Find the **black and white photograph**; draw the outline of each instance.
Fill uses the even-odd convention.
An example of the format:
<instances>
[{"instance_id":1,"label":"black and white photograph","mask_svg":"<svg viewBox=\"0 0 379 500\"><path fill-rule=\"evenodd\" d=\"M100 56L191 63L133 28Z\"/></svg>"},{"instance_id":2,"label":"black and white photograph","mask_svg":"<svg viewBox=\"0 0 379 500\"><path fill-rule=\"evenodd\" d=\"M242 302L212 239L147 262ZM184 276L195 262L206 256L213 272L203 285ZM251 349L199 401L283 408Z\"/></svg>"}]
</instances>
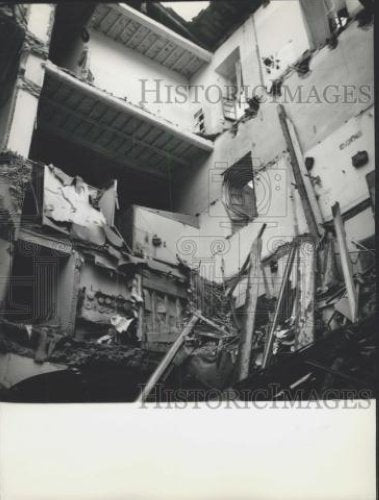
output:
<instances>
[{"instance_id":1,"label":"black and white photograph","mask_svg":"<svg viewBox=\"0 0 379 500\"><path fill-rule=\"evenodd\" d=\"M376 372L375 122L374 107L374 0L271 0L151 1L130 0L123 3L75 1L52 3L0 3L0 400L8 407L66 408L66 404L123 404L137 412L195 407L212 409L215 420L225 407L244 409L250 404L305 409L315 404L323 410L356 402L362 410L374 405ZM369 493L315 497L303 491L301 498L366 500L375 498L375 487ZM235 499L299 498L251 492ZM166 498L162 496L113 496L108 498ZM56 498L101 498L74 496L56 493ZM38 498L34 496L7 496L3 499ZM209 493L184 498L214 498Z\"/></svg>"}]
</instances>

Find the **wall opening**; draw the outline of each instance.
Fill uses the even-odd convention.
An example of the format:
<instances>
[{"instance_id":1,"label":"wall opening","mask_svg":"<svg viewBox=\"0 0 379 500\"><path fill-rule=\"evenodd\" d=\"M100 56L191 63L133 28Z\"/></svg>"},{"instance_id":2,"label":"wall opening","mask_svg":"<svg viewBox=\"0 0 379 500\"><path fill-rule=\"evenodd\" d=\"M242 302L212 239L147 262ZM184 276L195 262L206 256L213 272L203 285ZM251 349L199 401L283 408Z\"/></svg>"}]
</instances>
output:
<instances>
[{"instance_id":1,"label":"wall opening","mask_svg":"<svg viewBox=\"0 0 379 500\"><path fill-rule=\"evenodd\" d=\"M215 71L220 75L222 83L222 101L224 118L228 120L234 121L243 116L245 108L245 100L240 51L238 46L216 69Z\"/></svg>"},{"instance_id":2,"label":"wall opening","mask_svg":"<svg viewBox=\"0 0 379 500\"><path fill-rule=\"evenodd\" d=\"M222 197L223 203L226 209L232 225L232 231L233 233L243 226L252 221L257 215L257 207L254 180L253 168L251 154L249 153L224 172L224 177L222 191Z\"/></svg>"}]
</instances>

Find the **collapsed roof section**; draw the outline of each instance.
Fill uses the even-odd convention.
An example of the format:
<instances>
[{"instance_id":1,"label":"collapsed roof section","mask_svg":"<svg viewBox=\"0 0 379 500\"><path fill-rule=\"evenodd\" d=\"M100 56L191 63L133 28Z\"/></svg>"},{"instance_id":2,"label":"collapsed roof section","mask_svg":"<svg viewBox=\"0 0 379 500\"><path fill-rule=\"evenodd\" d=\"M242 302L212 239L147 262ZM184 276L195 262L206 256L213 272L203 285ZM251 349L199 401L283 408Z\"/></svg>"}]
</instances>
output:
<instances>
[{"instance_id":1,"label":"collapsed roof section","mask_svg":"<svg viewBox=\"0 0 379 500\"><path fill-rule=\"evenodd\" d=\"M235 29L240 24L251 14L257 10L259 6L269 2L266 0L221 0L213 1L211 0L210 4L189 22L181 18L173 9L165 7L158 2L146 2L145 7L146 12L150 17L205 48L211 51L215 51L221 44ZM135 0L130 0L127 2L136 9L141 10L142 3Z\"/></svg>"},{"instance_id":2,"label":"collapsed roof section","mask_svg":"<svg viewBox=\"0 0 379 500\"><path fill-rule=\"evenodd\" d=\"M75 75L48 62L46 66L45 82L39 105L39 126L59 136L89 148L130 168L163 176L167 175L167 171L177 168L189 167L203 155L212 151L214 145L207 140L185 131L173 124L139 107L114 96L80 79Z\"/></svg>"}]
</instances>

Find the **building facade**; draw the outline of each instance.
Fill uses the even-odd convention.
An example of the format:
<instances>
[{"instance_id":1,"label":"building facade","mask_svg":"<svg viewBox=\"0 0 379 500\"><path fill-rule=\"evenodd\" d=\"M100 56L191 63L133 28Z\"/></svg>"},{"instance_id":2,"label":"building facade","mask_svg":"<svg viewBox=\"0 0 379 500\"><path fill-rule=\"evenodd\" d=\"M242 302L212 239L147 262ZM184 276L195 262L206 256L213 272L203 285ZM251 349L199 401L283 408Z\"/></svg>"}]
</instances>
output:
<instances>
[{"instance_id":1,"label":"building facade","mask_svg":"<svg viewBox=\"0 0 379 500\"><path fill-rule=\"evenodd\" d=\"M258 299L279 297L293 241L298 241L298 256L288 286L288 318L295 313L302 321L295 344L300 347L315 341L316 315L323 325L340 326L333 301L324 300L334 281L345 283L350 320L354 322L357 300L354 279L372 264L370 258L375 238L375 174L373 30L371 3L354 0L305 0L243 2L213 2L190 23L183 22L158 4L33 4L2 7L1 100L0 116L2 229L0 241L1 269L0 298L4 321L39 329L49 328L48 337L69 335L82 340L106 337L108 326L122 325L150 349L168 348L185 325L189 281L187 269L195 269L205 281L225 286L238 316L252 299L246 265L257 237L261 240L261 269L253 281ZM342 217L346 262L336 230L336 217ZM49 364L47 355L30 373L40 373ZM256 359L267 356L267 340Z\"/></svg>"}]
</instances>

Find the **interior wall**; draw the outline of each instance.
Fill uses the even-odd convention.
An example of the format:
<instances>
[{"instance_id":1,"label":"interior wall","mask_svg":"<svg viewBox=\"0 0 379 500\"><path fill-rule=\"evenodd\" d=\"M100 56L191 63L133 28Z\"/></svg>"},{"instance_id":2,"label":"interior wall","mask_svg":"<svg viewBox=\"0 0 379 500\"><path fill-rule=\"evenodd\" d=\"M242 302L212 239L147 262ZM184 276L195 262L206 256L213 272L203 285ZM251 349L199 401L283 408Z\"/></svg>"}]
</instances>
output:
<instances>
[{"instance_id":1,"label":"interior wall","mask_svg":"<svg viewBox=\"0 0 379 500\"><path fill-rule=\"evenodd\" d=\"M200 231L208 233L208 238L221 237L226 247L230 248L223 256L228 274L233 274L245 260L251 244L262 224L255 221L231 236L230 226L221 202L222 173L251 150L254 166L276 164L287 148L278 117L277 104L282 103L295 127L304 156L320 154L322 141L329 139L328 153L329 157L352 132L361 126L364 131L360 142L351 143L355 153L359 149L368 149L371 164L365 170L372 169L374 157L373 118L357 118L374 103L373 83L374 79L373 56L373 28L360 29L355 21L339 35L337 48L331 49L326 46L314 53L310 63L310 71L305 78L292 71L283 82L286 88L281 97L272 98L266 95L266 101L261 103L259 111L255 118L239 124L237 134L227 131L216 138L213 153L199 165L191 170L177 170L175 184L175 210L193 215L200 214ZM344 206L355 203L366 189L363 173L352 172L350 150L338 155L338 168L318 158L318 168L326 187L331 190L333 200L340 198ZM211 75L212 67L216 65L241 43L242 60L250 61L244 75L246 85L256 85L259 80L259 69L256 54L251 45L246 48L247 32L254 25L245 23L216 52L211 67L203 69L191 83L214 82ZM267 238L270 234L278 240L293 234L293 221L282 217L272 218L271 227L266 230ZM220 276L221 257L211 253L210 245L206 243L202 255L203 261L208 258L216 268L215 274ZM218 104L212 106L207 102L208 116L220 116ZM343 176L345 185L350 184L346 193L336 182L339 175ZM321 196L320 202L325 214L331 200ZM355 177L360 176L358 191L353 194ZM348 175L341 172L345 161L349 164ZM221 215L219 220L212 215L218 210ZM264 244L264 251L270 251L270 244ZM366 226L370 232L371 223L368 219ZM279 195L274 190L273 201ZM249 50L251 58L245 57ZM351 119L350 125L343 127Z\"/></svg>"},{"instance_id":2,"label":"interior wall","mask_svg":"<svg viewBox=\"0 0 379 500\"><path fill-rule=\"evenodd\" d=\"M305 156L314 158L314 167L310 173L316 179L315 190L319 198L319 205L325 220L331 220L331 206L338 200L343 213L370 197L366 175L375 169L375 141L374 118L374 107L370 107L367 111L351 119L314 147L305 152ZM352 165L352 157L360 151L368 151L368 163L357 168Z\"/></svg>"},{"instance_id":3,"label":"interior wall","mask_svg":"<svg viewBox=\"0 0 379 500\"><path fill-rule=\"evenodd\" d=\"M361 30L355 22L340 35L338 47L332 51L326 47L315 53L310 65L311 72L303 79L293 72L285 81L288 89L281 98L272 99L262 103L257 117L239 125L237 135L226 132L216 139L214 152L200 165L191 171L178 171L178 179L183 178L183 190L178 185L177 207L179 211L193 214L196 208L200 211L206 209L207 205L219 197L219 188L213 191L214 182L209 186L208 178L212 169L223 163L228 167L251 150L253 157L263 164L271 161L286 148L277 116L277 103L283 103L297 130L301 147L306 152L351 118L368 108L373 102L373 29ZM234 50L237 44L243 42L243 33L247 28L242 26L218 49L225 55ZM212 68L207 68L191 83L195 84L203 81L207 85ZM218 106L216 103L211 110L214 115L218 115ZM333 82L333 88L324 89L328 82ZM216 53L212 66L218 63ZM254 81L246 81L247 85L255 85Z\"/></svg>"},{"instance_id":4,"label":"interior wall","mask_svg":"<svg viewBox=\"0 0 379 500\"><path fill-rule=\"evenodd\" d=\"M269 3L267 6L259 8L254 15L258 45L262 60L272 56L278 61L279 69L271 69L269 74L263 66L264 84L276 79L289 65L295 63L298 58L307 50L311 48L310 42L307 33L307 29L302 12L300 2L291 0L281 0L280 2L274 1Z\"/></svg>"},{"instance_id":5,"label":"interior wall","mask_svg":"<svg viewBox=\"0 0 379 500\"><path fill-rule=\"evenodd\" d=\"M88 43L89 51L88 66L94 78L94 85L137 106L141 106L156 115L175 124L188 131L192 132L194 128L193 107L189 105L188 92L188 80L183 76L140 54L135 50L129 48L92 29L89 29L90 39ZM61 58L61 65L75 72L79 70L78 64L84 45L80 38L76 36L65 56ZM185 97L177 97L176 92L180 93ZM176 97L180 102L174 102ZM166 89L171 86L171 90Z\"/></svg>"},{"instance_id":6,"label":"interior wall","mask_svg":"<svg viewBox=\"0 0 379 500\"><path fill-rule=\"evenodd\" d=\"M134 214L133 235L133 249L143 250L146 256L174 264L177 264L177 255L183 253L183 241L192 241L196 244L199 232L198 229L190 225L162 216L142 207L133 207ZM154 235L161 239L161 244L155 247L152 242ZM185 259L186 255L184 250L184 256L180 255Z\"/></svg>"}]
</instances>

